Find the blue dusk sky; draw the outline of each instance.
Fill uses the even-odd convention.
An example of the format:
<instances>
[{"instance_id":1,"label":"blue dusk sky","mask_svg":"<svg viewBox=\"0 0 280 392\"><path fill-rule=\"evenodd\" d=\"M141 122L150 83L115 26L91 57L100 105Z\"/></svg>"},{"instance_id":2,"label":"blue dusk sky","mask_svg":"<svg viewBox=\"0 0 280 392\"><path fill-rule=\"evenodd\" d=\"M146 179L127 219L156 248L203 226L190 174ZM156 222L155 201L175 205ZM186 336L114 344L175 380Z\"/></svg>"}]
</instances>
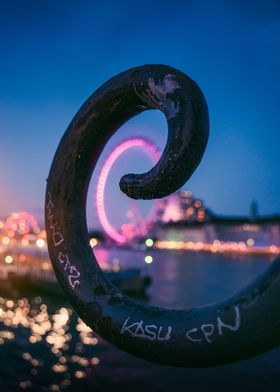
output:
<instances>
[{"instance_id":1,"label":"blue dusk sky","mask_svg":"<svg viewBox=\"0 0 280 392\"><path fill-rule=\"evenodd\" d=\"M54 153L62 135L75 113L90 94L109 78L128 68L149 63L168 64L184 72L199 84L208 102L211 126L208 146L201 164L186 186L212 210L221 214L248 214L251 200L257 200L261 214L280 213L279 153L280 65L280 4L279 0L255 1L145 1L93 1L0 0L0 188L0 216L15 211L26 210L42 218L44 203L45 183ZM116 163L108 180L107 193L108 213L115 222L122 221L113 211L126 210L130 202L118 191L117 180L127 172L146 170L150 164L149 158L143 149L133 153L129 152ZM148 137L163 149L167 135L166 121L160 112L151 111L136 117L119 130L110 142L103 155L103 161L113 147L129 136L141 135ZM89 216L94 220L94 179L89 196Z\"/></svg>"}]
</instances>

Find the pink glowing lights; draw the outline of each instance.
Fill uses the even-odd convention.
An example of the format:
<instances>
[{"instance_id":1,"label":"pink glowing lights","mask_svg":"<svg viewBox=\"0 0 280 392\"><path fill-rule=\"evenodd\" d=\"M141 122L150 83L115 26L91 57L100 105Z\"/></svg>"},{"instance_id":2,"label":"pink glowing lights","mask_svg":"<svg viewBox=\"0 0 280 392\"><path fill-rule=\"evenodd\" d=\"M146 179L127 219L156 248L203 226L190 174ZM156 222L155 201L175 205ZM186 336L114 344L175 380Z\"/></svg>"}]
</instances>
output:
<instances>
[{"instance_id":1,"label":"pink glowing lights","mask_svg":"<svg viewBox=\"0 0 280 392\"><path fill-rule=\"evenodd\" d=\"M154 165L159 159L159 152L154 144L150 141L144 138L140 137L135 137L124 141L117 146L110 154L105 162L98 179L96 191L96 202L97 214L100 222L104 230L112 239L121 244L126 241L126 236L113 227L110 223L107 217L105 209L104 200L104 195L107 178L112 167L115 162L126 150L137 147L144 148L151 158Z\"/></svg>"}]
</instances>

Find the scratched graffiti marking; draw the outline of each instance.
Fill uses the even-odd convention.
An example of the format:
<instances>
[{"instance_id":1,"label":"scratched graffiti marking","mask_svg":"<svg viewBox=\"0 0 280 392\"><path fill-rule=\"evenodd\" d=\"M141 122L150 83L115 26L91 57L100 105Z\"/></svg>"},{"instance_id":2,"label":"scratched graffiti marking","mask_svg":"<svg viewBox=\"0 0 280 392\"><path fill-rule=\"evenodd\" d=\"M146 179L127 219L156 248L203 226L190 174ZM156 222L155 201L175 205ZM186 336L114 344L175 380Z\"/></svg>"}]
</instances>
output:
<instances>
[{"instance_id":1,"label":"scratched graffiti marking","mask_svg":"<svg viewBox=\"0 0 280 392\"><path fill-rule=\"evenodd\" d=\"M217 320L215 324L211 323L207 324L203 324L197 328L193 328L187 331L186 334L187 339L191 341L196 343L204 341L208 343L212 343L212 336L215 332L217 330L219 336L223 335L224 330L228 330L234 332L238 331L240 327L241 322L240 317L240 311L238 306L234 306L234 323L232 324L225 323L220 317L217 317Z\"/></svg>"},{"instance_id":2,"label":"scratched graffiti marking","mask_svg":"<svg viewBox=\"0 0 280 392\"><path fill-rule=\"evenodd\" d=\"M67 274L69 283L73 290L74 289L75 289L77 285L80 285L80 279L79 281L80 273L76 266L71 264L70 259L69 261L69 256L67 253L59 252L58 257L59 260L61 265L63 265L64 270Z\"/></svg>"},{"instance_id":3,"label":"scratched graffiti marking","mask_svg":"<svg viewBox=\"0 0 280 392\"><path fill-rule=\"evenodd\" d=\"M157 326L153 324L147 325L145 325L143 321L136 322L130 323L129 320L130 318L128 317L122 326L121 330L121 334L125 333L130 335L130 336L147 339L153 341L157 340L158 341L165 341L170 340L171 336L172 329L169 325L166 331L163 326Z\"/></svg>"},{"instance_id":4,"label":"scratched graffiti marking","mask_svg":"<svg viewBox=\"0 0 280 392\"><path fill-rule=\"evenodd\" d=\"M222 336L225 330L228 330L234 332L238 331L241 323L240 318L240 311L238 306L234 306L234 320L232 324L227 323L220 318L222 317L217 317L216 323L206 323L201 325L197 328L193 328L187 331L186 334L187 339L195 343L206 341L208 343L212 343L212 338L216 331L219 336ZM128 317L123 324L121 330L121 334L128 334L133 337L138 337L154 341L167 341L171 339L172 327L168 325L167 330L162 326L158 326L153 324L145 325L144 321L130 322L130 318Z\"/></svg>"},{"instance_id":5,"label":"scratched graffiti marking","mask_svg":"<svg viewBox=\"0 0 280 392\"><path fill-rule=\"evenodd\" d=\"M68 253L59 251L57 256L60 264L62 265L65 272L67 276L67 279L70 285L73 290L81 284L79 279L81 274L76 266L71 263ZM47 219L49 223L52 239L53 243L56 248L64 242L64 238L61 232L58 224L55 220L54 213L54 206L50 192L48 192L47 213Z\"/></svg>"},{"instance_id":6,"label":"scratched graffiti marking","mask_svg":"<svg viewBox=\"0 0 280 392\"><path fill-rule=\"evenodd\" d=\"M48 192L48 197L47 208L47 219L49 223L52 237L53 242L55 247L59 246L64 240L64 238L60 231L60 229L57 222L55 220L53 211L54 207L54 205L51 198L51 194L52 193Z\"/></svg>"}]
</instances>

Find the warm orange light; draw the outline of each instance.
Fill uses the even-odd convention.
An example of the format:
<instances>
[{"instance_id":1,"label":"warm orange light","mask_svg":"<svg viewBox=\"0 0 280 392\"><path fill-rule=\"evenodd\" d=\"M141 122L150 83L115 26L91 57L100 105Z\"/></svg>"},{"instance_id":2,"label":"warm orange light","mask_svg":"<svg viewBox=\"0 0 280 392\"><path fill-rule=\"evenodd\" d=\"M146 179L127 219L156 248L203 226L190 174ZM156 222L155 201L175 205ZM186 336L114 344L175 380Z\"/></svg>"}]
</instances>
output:
<instances>
[{"instance_id":1,"label":"warm orange light","mask_svg":"<svg viewBox=\"0 0 280 392\"><path fill-rule=\"evenodd\" d=\"M5 245L8 245L10 242L10 238L6 236L5 235L2 239L2 243Z\"/></svg>"},{"instance_id":2,"label":"warm orange light","mask_svg":"<svg viewBox=\"0 0 280 392\"><path fill-rule=\"evenodd\" d=\"M273 253L278 253L278 249L277 246L273 245L272 244L269 248L270 252Z\"/></svg>"},{"instance_id":3,"label":"warm orange light","mask_svg":"<svg viewBox=\"0 0 280 392\"><path fill-rule=\"evenodd\" d=\"M93 357L91 361L93 365L98 365L100 362L99 358L95 357L94 358Z\"/></svg>"},{"instance_id":4,"label":"warm orange light","mask_svg":"<svg viewBox=\"0 0 280 392\"><path fill-rule=\"evenodd\" d=\"M86 377L85 376L85 372L81 371L79 371L79 370L75 372L75 377L79 379Z\"/></svg>"},{"instance_id":5,"label":"warm orange light","mask_svg":"<svg viewBox=\"0 0 280 392\"><path fill-rule=\"evenodd\" d=\"M24 237L21 241L22 245L24 246L28 246L29 244L29 240L25 238Z\"/></svg>"},{"instance_id":6,"label":"warm orange light","mask_svg":"<svg viewBox=\"0 0 280 392\"><path fill-rule=\"evenodd\" d=\"M45 271L50 270L50 263L46 261L42 263L42 269Z\"/></svg>"}]
</instances>

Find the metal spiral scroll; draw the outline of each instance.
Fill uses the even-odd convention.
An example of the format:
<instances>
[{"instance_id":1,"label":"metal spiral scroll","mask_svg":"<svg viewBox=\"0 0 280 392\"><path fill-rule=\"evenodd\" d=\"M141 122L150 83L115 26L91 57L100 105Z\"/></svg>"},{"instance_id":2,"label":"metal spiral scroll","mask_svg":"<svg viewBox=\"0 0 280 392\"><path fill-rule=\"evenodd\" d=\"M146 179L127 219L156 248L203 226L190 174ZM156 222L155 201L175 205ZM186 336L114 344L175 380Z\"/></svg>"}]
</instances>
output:
<instances>
[{"instance_id":1,"label":"metal spiral scroll","mask_svg":"<svg viewBox=\"0 0 280 392\"><path fill-rule=\"evenodd\" d=\"M200 89L190 78L172 67L161 65L146 65L131 69L112 78L99 88L84 104L71 122L60 143L54 158L47 183L46 200L46 224L49 252L58 279L72 306L88 326L114 345L127 352L148 360L164 364L185 367L205 367L223 364L247 358L270 349L280 343L280 259L275 260L267 271L243 290L227 300L199 308L183 310L168 310L146 305L130 298L125 295L105 279L89 245L85 207L88 187L92 172L100 154L109 138L118 128L132 117L146 110L157 109L163 112L167 120L169 133L167 144L160 160L149 172L142 174L128 174L121 178L120 187L129 197L146 199L163 197L175 191L185 183L200 162L207 143L209 126L207 105Z\"/></svg>"}]
</instances>

